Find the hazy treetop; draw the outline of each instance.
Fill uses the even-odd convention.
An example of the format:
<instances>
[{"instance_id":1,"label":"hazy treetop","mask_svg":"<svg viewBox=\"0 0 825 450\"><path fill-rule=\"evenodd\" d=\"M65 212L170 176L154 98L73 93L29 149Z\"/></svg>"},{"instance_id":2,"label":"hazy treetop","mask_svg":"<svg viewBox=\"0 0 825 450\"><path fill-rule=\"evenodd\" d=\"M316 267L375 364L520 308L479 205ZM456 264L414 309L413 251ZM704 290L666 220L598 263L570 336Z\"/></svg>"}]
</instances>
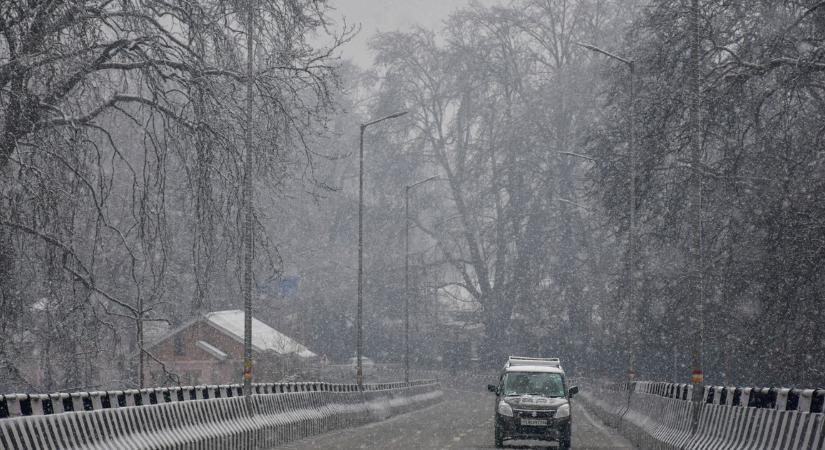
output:
<instances>
[{"instance_id":1,"label":"hazy treetop","mask_svg":"<svg viewBox=\"0 0 825 450\"><path fill-rule=\"evenodd\" d=\"M330 15L340 23L341 19L345 18L348 24L361 24L361 32L347 45L343 49L343 58L349 59L364 68L372 67L373 57L367 46L369 40L376 32L399 31L407 31L416 25L432 29L438 29L441 22L445 20L452 12L476 2L486 6L507 3L501 0L342 0L331 0L330 5L337 10Z\"/></svg>"}]
</instances>

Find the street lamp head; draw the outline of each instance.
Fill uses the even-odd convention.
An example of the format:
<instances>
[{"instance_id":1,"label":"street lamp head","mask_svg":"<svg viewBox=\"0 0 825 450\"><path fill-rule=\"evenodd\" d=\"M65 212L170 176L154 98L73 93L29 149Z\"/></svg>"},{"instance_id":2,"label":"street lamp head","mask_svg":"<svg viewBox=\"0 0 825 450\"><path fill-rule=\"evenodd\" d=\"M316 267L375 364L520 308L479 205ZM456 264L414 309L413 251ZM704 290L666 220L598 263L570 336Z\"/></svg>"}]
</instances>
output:
<instances>
[{"instance_id":1,"label":"street lamp head","mask_svg":"<svg viewBox=\"0 0 825 450\"><path fill-rule=\"evenodd\" d=\"M397 112L388 116L387 115L387 119L392 119L401 117L409 113L407 112L409 111L399 111L401 112Z\"/></svg>"},{"instance_id":2,"label":"street lamp head","mask_svg":"<svg viewBox=\"0 0 825 450\"><path fill-rule=\"evenodd\" d=\"M400 111L375 120L369 122L361 125L362 130L367 127L378 123L387 120L398 118L406 115L409 111Z\"/></svg>"}]
</instances>

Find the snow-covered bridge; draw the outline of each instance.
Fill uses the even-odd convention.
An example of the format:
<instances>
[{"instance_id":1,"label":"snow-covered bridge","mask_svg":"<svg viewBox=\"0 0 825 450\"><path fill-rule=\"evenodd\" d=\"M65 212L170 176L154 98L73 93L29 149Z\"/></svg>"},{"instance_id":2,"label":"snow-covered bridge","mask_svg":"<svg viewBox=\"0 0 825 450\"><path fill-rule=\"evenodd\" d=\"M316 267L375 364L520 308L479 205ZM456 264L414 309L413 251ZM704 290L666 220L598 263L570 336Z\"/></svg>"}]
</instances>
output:
<instances>
[{"instance_id":1,"label":"snow-covered bridge","mask_svg":"<svg viewBox=\"0 0 825 450\"><path fill-rule=\"evenodd\" d=\"M239 385L183 387L69 394L0 396L0 446L3 450L85 448L267 449L285 445L289 448L484 448L493 446L493 397L483 390L486 376L465 374L446 378L445 386L436 380L367 384L362 392L353 384L311 383L255 384L250 410ZM639 381L631 384L578 379L581 391L573 403L573 448L738 449L825 449L825 390L808 389L746 388L707 386L694 398L691 385ZM546 442L506 441L504 447L527 448L546 446Z\"/></svg>"}]
</instances>

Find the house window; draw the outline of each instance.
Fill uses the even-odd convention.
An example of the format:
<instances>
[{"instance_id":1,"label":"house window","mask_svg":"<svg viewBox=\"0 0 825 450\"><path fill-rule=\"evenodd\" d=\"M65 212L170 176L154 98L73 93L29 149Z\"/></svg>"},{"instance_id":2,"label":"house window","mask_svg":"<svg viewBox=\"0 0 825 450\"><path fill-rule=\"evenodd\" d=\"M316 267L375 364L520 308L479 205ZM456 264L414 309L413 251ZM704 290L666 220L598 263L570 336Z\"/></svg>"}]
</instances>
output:
<instances>
[{"instance_id":1,"label":"house window","mask_svg":"<svg viewBox=\"0 0 825 450\"><path fill-rule=\"evenodd\" d=\"M174 349L175 355L181 356L180 355L185 355L184 348L184 340L182 335L178 334L179 335L175 335L174 342Z\"/></svg>"}]
</instances>

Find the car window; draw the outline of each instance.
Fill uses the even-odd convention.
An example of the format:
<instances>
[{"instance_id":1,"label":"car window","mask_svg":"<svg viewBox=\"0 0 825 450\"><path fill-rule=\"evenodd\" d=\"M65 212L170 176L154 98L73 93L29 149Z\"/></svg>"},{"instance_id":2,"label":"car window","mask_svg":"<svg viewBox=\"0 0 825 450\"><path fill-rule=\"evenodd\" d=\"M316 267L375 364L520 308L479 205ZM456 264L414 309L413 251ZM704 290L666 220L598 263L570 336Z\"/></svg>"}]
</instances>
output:
<instances>
[{"instance_id":1,"label":"car window","mask_svg":"<svg viewBox=\"0 0 825 450\"><path fill-rule=\"evenodd\" d=\"M554 373L532 372L511 372L504 375L502 382L503 388L503 395L539 395L547 397L565 397L563 378L560 374Z\"/></svg>"}]
</instances>

